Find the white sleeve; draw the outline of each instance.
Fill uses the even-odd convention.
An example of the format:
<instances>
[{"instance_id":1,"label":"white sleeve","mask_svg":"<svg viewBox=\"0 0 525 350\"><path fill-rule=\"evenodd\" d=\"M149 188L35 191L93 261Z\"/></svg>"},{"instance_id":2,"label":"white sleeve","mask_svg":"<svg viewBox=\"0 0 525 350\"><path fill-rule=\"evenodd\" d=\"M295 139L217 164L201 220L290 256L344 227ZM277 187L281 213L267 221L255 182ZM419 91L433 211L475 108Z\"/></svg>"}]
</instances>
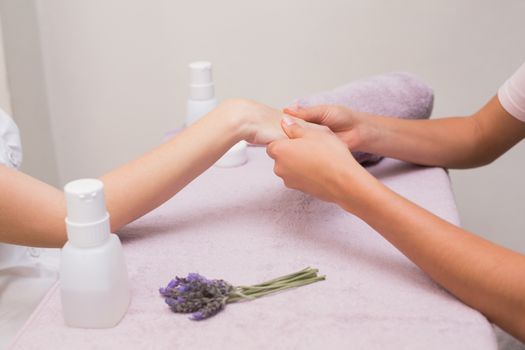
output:
<instances>
[{"instance_id":1,"label":"white sleeve","mask_svg":"<svg viewBox=\"0 0 525 350\"><path fill-rule=\"evenodd\" d=\"M0 109L0 164L3 164L13 168L20 168L22 161L22 148L20 138L19 129L9 115Z\"/></svg>"},{"instance_id":2,"label":"white sleeve","mask_svg":"<svg viewBox=\"0 0 525 350\"><path fill-rule=\"evenodd\" d=\"M525 62L500 88L498 92L498 97L501 104L505 110L516 118L524 122L525 122Z\"/></svg>"}]
</instances>

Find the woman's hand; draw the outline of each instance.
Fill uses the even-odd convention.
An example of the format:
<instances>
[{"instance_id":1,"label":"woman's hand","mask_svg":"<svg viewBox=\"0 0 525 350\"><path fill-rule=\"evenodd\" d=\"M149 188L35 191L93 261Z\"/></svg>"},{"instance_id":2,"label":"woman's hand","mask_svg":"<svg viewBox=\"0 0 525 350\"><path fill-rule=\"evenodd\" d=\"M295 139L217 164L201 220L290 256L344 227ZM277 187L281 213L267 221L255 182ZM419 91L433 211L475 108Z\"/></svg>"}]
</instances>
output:
<instances>
[{"instance_id":1,"label":"woman's hand","mask_svg":"<svg viewBox=\"0 0 525 350\"><path fill-rule=\"evenodd\" d=\"M245 99L227 99L219 105L218 109L222 111L221 115L232 120L234 124L240 131L240 137L250 143L264 145L278 139L287 138L280 126L280 121L283 115L281 111L257 102Z\"/></svg>"},{"instance_id":2,"label":"woman's hand","mask_svg":"<svg viewBox=\"0 0 525 350\"><path fill-rule=\"evenodd\" d=\"M221 103L218 108L222 112L219 114L223 117L229 118L235 127L239 129L240 137L248 142L253 144L266 145L276 140L288 138L281 126L281 120L284 115L281 111L263 104L247 99L228 99ZM294 121L305 128L325 130L327 128L322 126L299 119Z\"/></svg>"},{"instance_id":3,"label":"woman's hand","mask_svg":"<svg viewBox=\"0 0 525 350\"><path fill-rule=\"evenodd\" d=\"M331 105L321 105L310 107L289 107L284 109L284 113L309 122L325 126L329 128L352 150L360 150L361 146L364 142L365 138L368 134L366 128L366 120L368 116L365 113L352 110L343 106Z\"/></svg>"},{"instance_id":4,"label":"woman's hand","mask_svg":"<svg viewBox=\"0 0 525 350\"><path fill-rule=\"evenodd\" d=\"M290 139L280 140L270 143L267 149L269 156L275 160L274 170L277 176L281 177L287 187L303 191L324 200L343 205L348 208L348 198L345 198L343 188L353 187L356 201L360 191L376 180L355 161L348 148L336 135L327 128L319 129L306 128L301 126L289 117L283 117L282 122L282 128Z\"/></svg>"}]
</instances>

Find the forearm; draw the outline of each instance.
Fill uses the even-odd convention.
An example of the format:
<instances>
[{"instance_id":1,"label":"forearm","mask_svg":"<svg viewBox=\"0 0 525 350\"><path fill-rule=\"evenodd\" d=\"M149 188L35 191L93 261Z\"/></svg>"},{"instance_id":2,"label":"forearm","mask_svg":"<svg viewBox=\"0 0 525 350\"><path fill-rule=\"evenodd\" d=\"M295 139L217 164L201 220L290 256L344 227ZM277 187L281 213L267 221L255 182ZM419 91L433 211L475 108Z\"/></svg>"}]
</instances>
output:
<instances>
[{"instance_id":1,"label":"forearm","mask_svg":"<svg viewBox=\"0 0 525 350\"><path fill-rule=\"evenodd\" d=\"M424 165L438 166L450 168L469 168L488 164L505 152L522 139L525 135L525 124L513 117L504 110L495 95L484 107L470 117L453 117L429 120L407 120L377 116L362 115L358 128L362 142L357 145L359 150L382 155Z\"/></svg>"},{"instance_id":2,"label":"forearm","mask_svg":"<svg viewBox=\"0 0 525 350\"><path fill-rule=\"evenodd\" d=\"M489 319L522 340L525 340L525 284L525 256L519 254L498 246L449 223L428 212L393 192L371 177L367 182L366 192L356 196L355 187L346 190L352 200L342 200L341 205L365 221L437 282L465 303L480 311Z\"/></svg>"},{"instance_id":3,"label":"forearm","mask_svg":"<svg viewBox=\"0 0 525 350\"><path fill-rule=\"evenodd\" d=\"M342 117L336 113L348 113L338 108L332 109L321 106L321 113L310 111L316 121L334 126L339 131L338 135L301 127L290 118L283 119L282 127L290 139L273 142L268 148L268 154L275 160L274 173L283 179L287 187L300 190L325 200L336 203L345 209L361 218L440 284L464 302L485 314L489 319L523 340L525 340L525 264L525 256L497 246L441 219L398 195L382 184L356 162L347 149L353 149L348 142L357 137L354 127L348 128L341 127ZM508 132L489 141L500 140L505 148L525 135L525 128L516 118L500 116L486 124L478 120L481 129L497 133L502 130L497 124L505 124L504 130ZM404 147L398 148L400 153L409 145L418 149L418 145L403 143ZM431 151L428 147L419 156Z\"/></svg>"},{"instance_id":4,"label":"forearm","mask_svg":"<svg viewBox=\"0 0 525 350\"><path fill-rule=\"evenodd\" d=\"M408 120L378 116L370 116L367 121L364 142L359 146L358 150L398 159L418 164L454 168L466 168L481 165L484 161L483 154L476 152L477 129L474 120L469 117L457 117L429 120Z\"/></svg>"},{"instance_id":5,"label":"forearm","mask_svg":"<svg viewBox=\"0 0 525 350\"><path fill-rule=\"evenodd\" d=\"M224 111L216 109L204 118L200 120L169 141L139 158L116 169L101 177L105 185L106 199L111 218L111 225L113 232L155 208L170 198L215 162L232 146L243 138L242 130L238 121L221 115Z\"/></svg>"},{"instance_id":6,"label":"forearm","mask_svg":"<svg viewBox=\"0 0 525 350\"><path fill-rule=\"evenodd\" d=\"M45 247L61 247L65 241L66 235L64 219L65 219L65 199L62 191L16 170L0 165L0 242L6 243Z\"/></svg>"},{"instance_id":7,"label":"forearm","mask_svg":"<svg viewBox=\"0 0 525 350\"><path fill-rule=\"evenodd\" d=\"M113 233L128 223L138 218L166 201L210 166L233 145L247 135L244 120L230 114L227 108L218 108L171 140L157 148L101 177L104 183L107 206L111 217L111 228ZM66 242L66 229L64 221L66 214L65 198L62 191L15 170L0 166L0 238L0 242L24 245L47 247L60 247Z\"/></svg>"}]
</instances>

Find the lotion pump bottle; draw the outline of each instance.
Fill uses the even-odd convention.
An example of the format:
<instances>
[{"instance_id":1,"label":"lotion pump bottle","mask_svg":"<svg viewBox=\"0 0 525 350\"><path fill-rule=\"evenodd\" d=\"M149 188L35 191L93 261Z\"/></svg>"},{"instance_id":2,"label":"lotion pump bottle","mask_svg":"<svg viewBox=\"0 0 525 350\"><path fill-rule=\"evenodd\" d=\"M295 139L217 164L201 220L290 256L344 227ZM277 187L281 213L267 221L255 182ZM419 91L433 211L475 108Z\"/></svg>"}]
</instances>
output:
<instances>
[{"instance_id":1,"label":"lotion pump bottle","mask_svg":"<svg viewBox=\"0 0 525 350\"><path fill-rule=\"evenodd\" d=\"M190 74L190 96L187 102L186 127L190 125L212 110L217 107L218 103L215 97L214 84L212 76L212 63L205 61L197 61L189 64ZM219 167L234 167L242 165L247 162L247 142L243 140L236 144L214 164Z\"/></svg>"},{"instance_id":2,"label":"lotion pump bottle","mask_svg":"<svg viewBox=\"0 0 525 350\"><path fill-rule=\"evenodd\" d=\"M106 208L102 181L95 179L80 179L67 184L64 188L66 198L67 214L66 222L68 241L64 246L61 252L60 283L62 310L65 322L68 326L83 328L109 328L115 326L122 318L126 312L130 301L129 282L121 244L119 238L114 234L110 233L109 215Z\"/></svg>"},{"instance_id":3,"label":"lotion pump bottle","mask_svg":"<svg viewBox=\"0 0 525 350\"><path fill-rule=\"evenodd\" d=\"M210 62L204 61L197 61L189 64L190 74L190 89L189 98L187 102L186 126L189 126L206 114L208 113L217 107L218 103L215 97L214 83L212 76L212 66Z\"/></svg>"}]
</instances>

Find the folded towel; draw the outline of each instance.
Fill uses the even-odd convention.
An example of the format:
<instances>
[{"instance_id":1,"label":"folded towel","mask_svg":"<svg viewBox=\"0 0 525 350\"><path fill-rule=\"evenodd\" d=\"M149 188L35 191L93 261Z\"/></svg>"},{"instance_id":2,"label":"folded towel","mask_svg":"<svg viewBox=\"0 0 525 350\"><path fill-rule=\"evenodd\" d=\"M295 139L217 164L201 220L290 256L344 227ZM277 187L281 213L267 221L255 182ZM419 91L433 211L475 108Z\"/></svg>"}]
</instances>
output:
<instances>
[{"instance_id":1,"label":"folded towel","mask_svg":"<svg viewBox=\"0 0 525 350\"><path fill-rule=\"evenodd\" d=\"M297 99L293 102L303 107L325 104L334 105L342 105L360 111L369 113L408 119L425 119L430 117L433 106L433 91L428 85L412 74L399 72L369 77L335 88L334 90L321 92ZM379 155L360 152L353 152L355 158L362 164L374 164L383 158Z\"/></svg>"}]
</instances>

